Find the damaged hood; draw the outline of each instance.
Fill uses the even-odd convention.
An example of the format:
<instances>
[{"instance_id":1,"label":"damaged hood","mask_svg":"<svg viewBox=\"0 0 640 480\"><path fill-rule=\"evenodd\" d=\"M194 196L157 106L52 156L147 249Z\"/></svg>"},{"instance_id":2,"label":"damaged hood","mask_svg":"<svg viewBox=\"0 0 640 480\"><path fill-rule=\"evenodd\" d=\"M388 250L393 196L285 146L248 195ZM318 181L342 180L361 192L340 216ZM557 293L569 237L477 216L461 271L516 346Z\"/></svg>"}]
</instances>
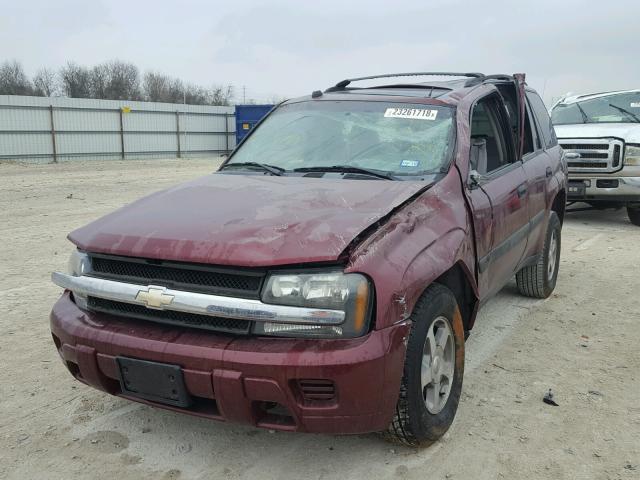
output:
<instances>
[{"instance_id":1,"label":"damaged hood","mask_svg":"<svg viewBox=\"0 0 640 480\"><path fill-rule=\"evenodd\" d=\"M241 266L263 266L336 261L356 236L421 190L429 186L434 181L343 180L339 179L252 175L212 174L179 186L150 195L72 232L68 238L81 249L91 252L179 261Z\"/></svg>"}]
</instances>

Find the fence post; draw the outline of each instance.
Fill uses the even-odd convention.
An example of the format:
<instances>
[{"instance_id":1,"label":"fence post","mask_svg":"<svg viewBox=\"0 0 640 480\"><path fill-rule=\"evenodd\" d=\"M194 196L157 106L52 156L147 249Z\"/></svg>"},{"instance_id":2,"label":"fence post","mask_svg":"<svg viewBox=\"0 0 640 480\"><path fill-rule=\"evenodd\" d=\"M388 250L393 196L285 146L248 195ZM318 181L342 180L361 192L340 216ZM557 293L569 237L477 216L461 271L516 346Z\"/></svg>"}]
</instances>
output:
<instances>
[{"instance_id":1,"label":"fence post","mask_svg":"<svg viewBox=\"0 0 640 480\"><path fill-rule=\"evenodd\" d=\"M180 132L180 117L179 112L180 111L176 110L176 128L177 148L177 158L181 158L181 151Z\"/></svg>"},{"instance_id":2,"label":"fence post","mask_svg":"<svg viewBox=\"0 0 640 480\"><path fill-rule=\"evenodd\" d=\"M121 157L123 161L125 158L125 147L124 136L123 115L123 111L122 106L119 110L120 131L121 149Z\"/></svg>"},{"instance_id":3,"label":"fence post","mask_svg":"<svg viewBox=\"0 0 640 480\"><path fill-rule=\"evenodd\" d=\"M53 109L53 105L49 105L50 121L51 131L52 147L53 159L53 163L57 163L57 154L56 137L54 119Z\"/></svg>"},{"instance_id":4,"label":"fence post","mask_svg":"<svg viewBox=\"0 0 640 480\"><path fill-rule=\"evenodd\" d=\"M229 115L225 113L224 120L225 118L225 145L226 153L229 153L229 127L228 123Z\"/></svg>"}]
</instances>

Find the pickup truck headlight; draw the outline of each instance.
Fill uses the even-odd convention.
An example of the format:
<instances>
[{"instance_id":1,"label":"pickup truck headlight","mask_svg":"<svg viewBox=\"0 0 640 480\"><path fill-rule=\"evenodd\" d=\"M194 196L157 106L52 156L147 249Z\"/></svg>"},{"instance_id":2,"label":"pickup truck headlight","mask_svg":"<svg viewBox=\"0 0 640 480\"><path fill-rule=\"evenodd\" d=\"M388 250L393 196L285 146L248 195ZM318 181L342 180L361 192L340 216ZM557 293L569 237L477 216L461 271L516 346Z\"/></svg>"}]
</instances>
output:
<instances>
[{"instance_id":1,"label":"pickup truck headlight","mask_svg":"<svg viewBox=\"0 0 640 480\"><path fill-rule=\"evenodd\" d=\"M631 166L640 166L640 145L627 144L625 148L624 165Z\"/></svg>"},{"instance_id":2,"label":"pickup truck headlight","mask_svg":"<svg viewBox=\"0 0 640 480\"><path fill-rule=\"evenodd\" d=\"M85 253L78 250L74 250L71 255L68 262L68 271L70 275L77 276L82 276L91 270L91 262L89 256ZM78 293L73 292L73 297L76 303L81 308L86 309L88 304L88 300L86 296Z\"/></svg>"},{"instance_id":3,"label":"pickup truck headlight","mask_svg":"<svg viewBox=\"0 0 640 480\"><path fill-rule=\"evenodd\" d=\"M365 334L369 325L371 298L369 281L362 275L353 273L347 274L340 272L328 272L324 273L286 274L274 274L269 277L262 291L262 300L264 303L345 311L345 321L340 325L312 325L266 322L256 322L254 329L255 334L294 337L308 336L313 337L353 338Z\"/></svg>"}]
</instances>

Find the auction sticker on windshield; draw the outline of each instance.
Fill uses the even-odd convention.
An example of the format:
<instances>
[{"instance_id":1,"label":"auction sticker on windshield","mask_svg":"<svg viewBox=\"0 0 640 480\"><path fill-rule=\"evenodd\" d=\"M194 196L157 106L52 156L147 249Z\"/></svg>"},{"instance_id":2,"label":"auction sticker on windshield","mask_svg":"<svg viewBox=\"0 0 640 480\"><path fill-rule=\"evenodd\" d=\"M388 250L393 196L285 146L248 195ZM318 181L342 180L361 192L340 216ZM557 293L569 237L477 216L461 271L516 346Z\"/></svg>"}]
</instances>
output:
<instances>
[{"instance_id":1,"label":"auction sticker on windshield","mask_svg":"<svg viewBox=\"0 0 640 480\"><path fill-rule=\"evenodd\" d=\"M424 120L435 120L438 112L437 110L428 109L408 108L387 108L384 114L384 117L389 118L421 119Z\"/></svg>"}]
</instances>

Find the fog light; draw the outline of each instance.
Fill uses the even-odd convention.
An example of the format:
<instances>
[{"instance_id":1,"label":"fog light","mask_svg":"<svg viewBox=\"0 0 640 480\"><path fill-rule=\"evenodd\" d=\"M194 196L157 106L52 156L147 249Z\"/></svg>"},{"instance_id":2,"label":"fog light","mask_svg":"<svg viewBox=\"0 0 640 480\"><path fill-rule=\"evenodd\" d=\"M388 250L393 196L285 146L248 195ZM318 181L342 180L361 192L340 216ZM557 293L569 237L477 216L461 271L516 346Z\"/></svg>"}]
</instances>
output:
<instances>
[{"instance_id":1,"label":"fog light","mask_svg":"<svg viewBox=\"0 0 640 480\"><path fill-rule=\"evenodd\" d=\"M306 336L339 337L343 334L342 327L338 326L310 325L266 322L256 324L256 332L264 334L280 335L284 336L293 335L293 336L303 334Z\"/></svg>"}]
</instances>

